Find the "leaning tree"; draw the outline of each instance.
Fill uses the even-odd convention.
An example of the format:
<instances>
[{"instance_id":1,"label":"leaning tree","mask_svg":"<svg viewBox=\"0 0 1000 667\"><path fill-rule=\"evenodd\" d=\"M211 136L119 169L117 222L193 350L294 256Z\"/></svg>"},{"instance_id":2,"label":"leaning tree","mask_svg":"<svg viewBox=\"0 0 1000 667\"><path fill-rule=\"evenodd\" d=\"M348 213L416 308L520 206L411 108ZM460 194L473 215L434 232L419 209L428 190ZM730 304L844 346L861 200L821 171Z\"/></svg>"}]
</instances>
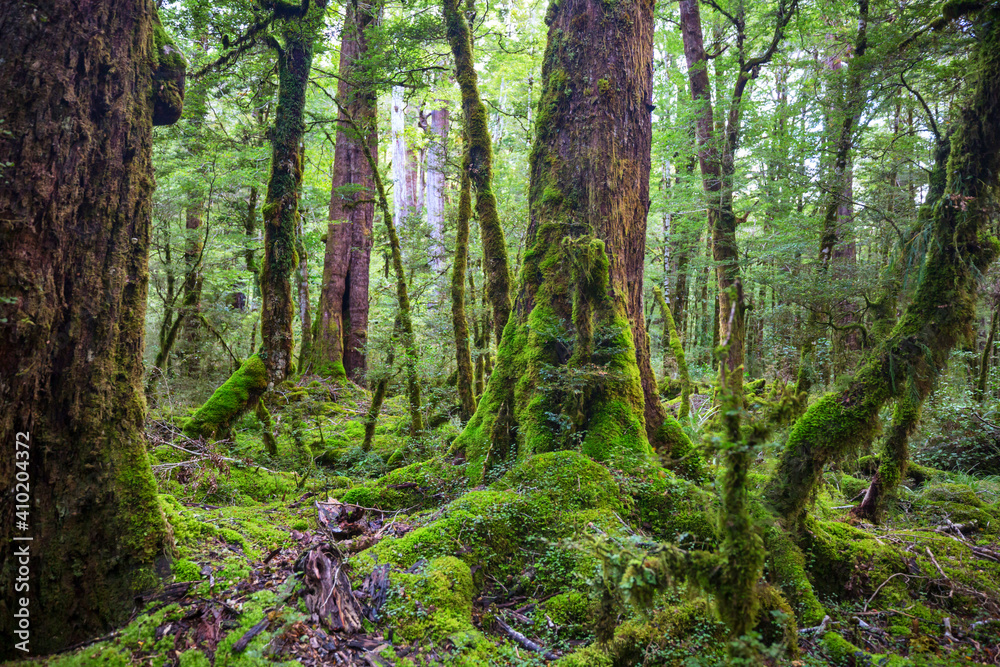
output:
<instances>
[{"instance_id":1,"label":"leaning tree","mask_svg":"<svg viewBox=\"0 0 1000 667\"><path fill-rule=\"evenodd\" d=\"M142 357L148 277L152 174L152 126L173 123L180 117L186 64L160 25L153 0L93 0L85 11L69 0L53 0L45 4L9 3L0 4L0 63L0 265L0 437L6 453L0 464L0 583L5 593L0 603L1 657L13 653L13 595L17 575L14 547L31 546L26 588L15 594L29 599L31 653L55 650L104 631L128 618L136 592L154 586L167 569L174 545L159 503L143 437ZM15 451L15 437L29 447ZM14 535L33 539L12 542Z\"/></svg>"}]
</instances>

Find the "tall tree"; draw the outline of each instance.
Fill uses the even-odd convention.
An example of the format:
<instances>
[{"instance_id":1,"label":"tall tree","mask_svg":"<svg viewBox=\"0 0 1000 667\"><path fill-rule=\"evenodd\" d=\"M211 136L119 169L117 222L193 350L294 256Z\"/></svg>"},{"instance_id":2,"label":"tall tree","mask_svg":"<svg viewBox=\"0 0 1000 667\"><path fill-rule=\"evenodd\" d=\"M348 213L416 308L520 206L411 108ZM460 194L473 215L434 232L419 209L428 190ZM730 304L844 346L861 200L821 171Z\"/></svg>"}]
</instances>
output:
<instances>
[{"instance_id":1,"label":"tall tree","mask_svg":"<svg viewBox=\"0 0 1000 667\"><path fill-rule=\"evenodd\" d=\"M84 12L73 2L55 0L42 9L26 3L0 4L1 117L0 151L0 265L0 435L7 453L0 465L0 586L13 593L22 549L30 552L28 590L15 594L30 599L30 652L44 654L102 632L128 619L136 593L158 584L158 575L167 573L173 542L157 498L143 435L145 405L141 380L150 224L152 126L175 123L181 113L186 62L160 26L152 0L94 0ZM1 658L16 654L13 598L6 594L0 604Z\"/></svg>"},{"instance_id":2,"label":"tall tree","mask_svg":"<svg viewBox=\"0 0 1000 667\"><path fill-rule=\"evenodd\" d=\"M369 51L365 31L374 23L377 6L352 0L347 6L341 44L338 89L338 98L344 106L338 121L334 161L334 170L324 265L323 284L319 303L313 357L313 371L322 375L345 376L364 384L367 367L366 353L369 304L369 274L374 212L373 170L361 146L366 143L373 157L377 157L377 98L373 83L363 63Z\"/></svg>"},{"instance_id":3,"label":"tall tree","mask_svg":"<svg viewBox=\"0 0 1000 667\"><path fill-rule=\"evenodd\" d=\"M738 68L724 124L716 126L698 0L680 0L681 29L692 95L695 104L697 144L712 237L712 256L715 263L718 292L718 306L716 317L719 339L728 341L727 363L729 384L738 400L742 381L745 343L745 311L736 238L736 229L739 221L733 207L733 181L736 171L736 153L740 142L743 101L748 84L758 76L760 67L770 61L783 38L784 31L797 5L797 0L778 0L773 35L767 46L757 57L747 57L747 44L745 6L740 1L732 13L720 9L736 30Z\"/></svg>"},{"instance_id":4,"label":"tall tree","mask_svg":"<svg viewBox=\"0 0 1000 667\"><path fill-rule=\"evenodd\" d=\"M471 35L468 22L461 8L459 0L441 0L448 37L455 61L456 75L462 94L463 117L467 146L464 165L476 197L475 208L480 228L487 293L493 313L493 327L495 339L498 345L511 312L511 275L505 236L499 217L493 185L493 148L488 126L488 116L478 88L478 75L474 66Z\"/></svg>"},{"instance_id":5,"label":"tall tree","mask_svg":"<svg viewBox=\"0 0 1000 667\"><path fill-rule=\"evenodd\" d=\"M599 0L569 0L552 4L548 15L549 37L543 67L543 92L536 124L536 140L531 154L530 219L517 302L499 347L496 366L476 412L454 446L468 453L471 477L491 476L493 468L512 458L572 446L599 460L635 461L652 453L647 437L639 335L647 347L645 364L651 376L641 299L650 164L653 7L652 0L631 0L610 5Z\"/></svg>"},{"instance_id":6,"label":"tall tree","mask_svg":"<svg viewBox=\"0 0 1000 667\"><path fill-rule=\"evenodd\" d=\"M261 349L252 356L207 400L184 427L187 435L211 437L227 431L234 420L247 409L257 405L260 397L268 387L282 382L292 370L293 322L295 311L291 295L291 274L295 264L296 223L299 216L298 204L303 164L302 150L305 127L303 116L315 41L323 26L326 3L321 0L294 6L277 1L266 5L270 12L249 28L247 34L264 34L262 38L277 56L279 103L270 135L272 145L271 168L262 213L264 228L264 255L259 274L262 298L261 323ZM263 30L276 22L281 41ZM236 40L236 53L252 40L241 37ZM266 413L261 405L257 413L266 419Z\"/></svg>"}]
</instances>

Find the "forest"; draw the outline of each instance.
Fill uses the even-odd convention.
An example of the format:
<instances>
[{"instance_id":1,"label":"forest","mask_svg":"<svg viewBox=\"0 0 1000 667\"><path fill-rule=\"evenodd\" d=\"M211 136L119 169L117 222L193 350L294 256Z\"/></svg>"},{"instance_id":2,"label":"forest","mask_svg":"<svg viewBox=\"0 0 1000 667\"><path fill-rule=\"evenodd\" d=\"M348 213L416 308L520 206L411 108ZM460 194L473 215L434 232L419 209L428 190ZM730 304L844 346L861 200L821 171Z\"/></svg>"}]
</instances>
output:
<instances>
[{"instance_id":1,"label":"forest","mask_svg":"<svg viewBox=\"0 0 1000 667\"><path fill-rule=\"evenodd\" d=\"M0 657L10 665L200 667L284 665L585 667L755 665L798 667L1000 665L1000 267L1000 4L994 0L290 0L9 0L0 3Z\"/></svg>"}]
</instances>

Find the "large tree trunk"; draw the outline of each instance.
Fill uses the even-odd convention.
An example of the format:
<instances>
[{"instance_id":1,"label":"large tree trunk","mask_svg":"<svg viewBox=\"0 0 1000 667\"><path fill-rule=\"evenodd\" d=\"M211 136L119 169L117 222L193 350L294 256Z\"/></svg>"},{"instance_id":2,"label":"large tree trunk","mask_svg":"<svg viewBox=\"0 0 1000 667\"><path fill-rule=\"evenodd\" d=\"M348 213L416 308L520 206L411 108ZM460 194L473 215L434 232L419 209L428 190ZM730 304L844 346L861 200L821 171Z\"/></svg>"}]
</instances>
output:
<instances>
[{"instance_id":1,"label":"large tree trunk","mask_svg":"<svg viewBox=\"0 0 1000 667\"><path fill-rule=\"evenodd\" d=\"M350 378L364 384L367 370L368 289L374 210L373 172L361 146L366 142L373 157L377 157L377 101L375 92L360 63L367 55L365 31L374 21L373 6L352 2L347 7L341 47L338 97L345 106L339 117L334 160L334 171L324 266L323 285L319 304L313 354L313 371L319 374ZM349 116L360 129L360 136L346 121Z\"/></svg>"},{"instance_id":2,"label":"large tree trunk","mask_svg":"<svg viewBox=\"0 0 1000 667\"><path fill-rule=\"evenodd\" d=\"M878 412L891 399L908 401L896 414L904 437L908 422L913 422L954 344L970 333L976 307L976 281L997 255L998 242L988 234L1000 159L1000 107L994 102L1000 93L1000 12L993 6L981 10L974 25L978 41L970 65L971 88L967 104L954 124L946 185L943 196L933 209L932 236L923 265L921 280L909 305L887 339L869 355L845 390L822 397L793 425L778 467L767 486L766 495L774 510L789 519L798 520L821 477L825 464L867 445L875 434ZM888 475L880 482L887 491L899 480Z\"/></svg>"},{"instance_id":3,"label":"large tree trunk","mask_svg":"<svg viewBox=\"0 0 1000 667\"><path fill-rule=\"evenodd\" d=\"M444 228L444 212L445 170L447 159L447 146L449 126L449 108L443 107L430 112L430 142L427 149L427 162L425 188L425 200L427 220L431 233L430 264L432 271L437 275L443 272L445 267Z\"/></svg>"},{"instance_id":4,"label":"large tree trunk","mask_svg":"<svg viewBox=\"0 0 1000 667\"><path fill-rule=\"evenodd\" d=\"M645 399L641 368L651 375L641 298L651 148L652 1L634 0L608 5L597 0L569 0L552 5L535 144L531 153L530 221L517 304L505 329L494 370L475 415L454 445L467 451L471 478L492 477L494 467L510 459L558 449L575 448L598 460L629 464L652 455L646 431Z\"/></svg>"},{"instance_id":5,"label":"large tree trunk","mask_svg":"<svg viewBox=\"0 0 1000 667\"><path fill-rule=\"evenodd\" d=\"M55 650L105 631L128 618L137 592L158 585L158 576L167 573L173 542L158 501L145 447L142 373L152 186L151 126L176 122L181 112L185 62L160 26L151 0L94 0L84 12L74 2L49 2L43 20L38 8L26 3L0 4L0 90L4 132L0 134L0 164L9 164L0 180L0 400L0 437L6 454L0 462L0 613L0 658L22 655L15 641L34 654ZM14 634L21 597L27 598L31 636Z\"/></svg>"}]
</instances>

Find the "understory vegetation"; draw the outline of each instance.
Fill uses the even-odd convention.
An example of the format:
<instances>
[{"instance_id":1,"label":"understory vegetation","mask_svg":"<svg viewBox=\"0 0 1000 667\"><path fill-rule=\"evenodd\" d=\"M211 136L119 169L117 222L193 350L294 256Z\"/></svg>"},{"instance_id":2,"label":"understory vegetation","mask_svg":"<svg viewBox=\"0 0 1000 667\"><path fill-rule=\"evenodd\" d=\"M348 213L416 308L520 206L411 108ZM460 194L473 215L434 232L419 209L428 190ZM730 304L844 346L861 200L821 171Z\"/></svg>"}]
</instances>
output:
<instances>
[{"instance_id":1,"label":"understory vegetation","mask_svg":"<svg viewBox=\"0 0 1000 667\"><path fill-rule=\"evenodd\" d=\"M1000 181L1000 3L975 0L899 3L877 0L552 0L362 2L351 0L120 1L97 0L88 25L57 21L80 40L119 19L119 73L103 51L75 66L79 44L50 64L18 65L17 91L44 79L45 99L59 99L40 139L0 101L0 142L28 141L65 148L61 166L85 149L96 181L82 190L128 194L98 205L53 181L63 168L0 148L0 268L0 390L0 437L31 431L31 463L0 463L0 481L32 479L32 618L39 624L30 656L2 646L0 656L56 667L276 665L646 667L736 665L835 667L1000 664ZM0 585L13 584L13 510L3 509ZM62 86L85 71L101 75L83 106ZM62 216L46 223L52 192ZM21 7L20 22L48 26ZM17 154L18 177L2 175Z\"/></svg>"}]
</instances>

